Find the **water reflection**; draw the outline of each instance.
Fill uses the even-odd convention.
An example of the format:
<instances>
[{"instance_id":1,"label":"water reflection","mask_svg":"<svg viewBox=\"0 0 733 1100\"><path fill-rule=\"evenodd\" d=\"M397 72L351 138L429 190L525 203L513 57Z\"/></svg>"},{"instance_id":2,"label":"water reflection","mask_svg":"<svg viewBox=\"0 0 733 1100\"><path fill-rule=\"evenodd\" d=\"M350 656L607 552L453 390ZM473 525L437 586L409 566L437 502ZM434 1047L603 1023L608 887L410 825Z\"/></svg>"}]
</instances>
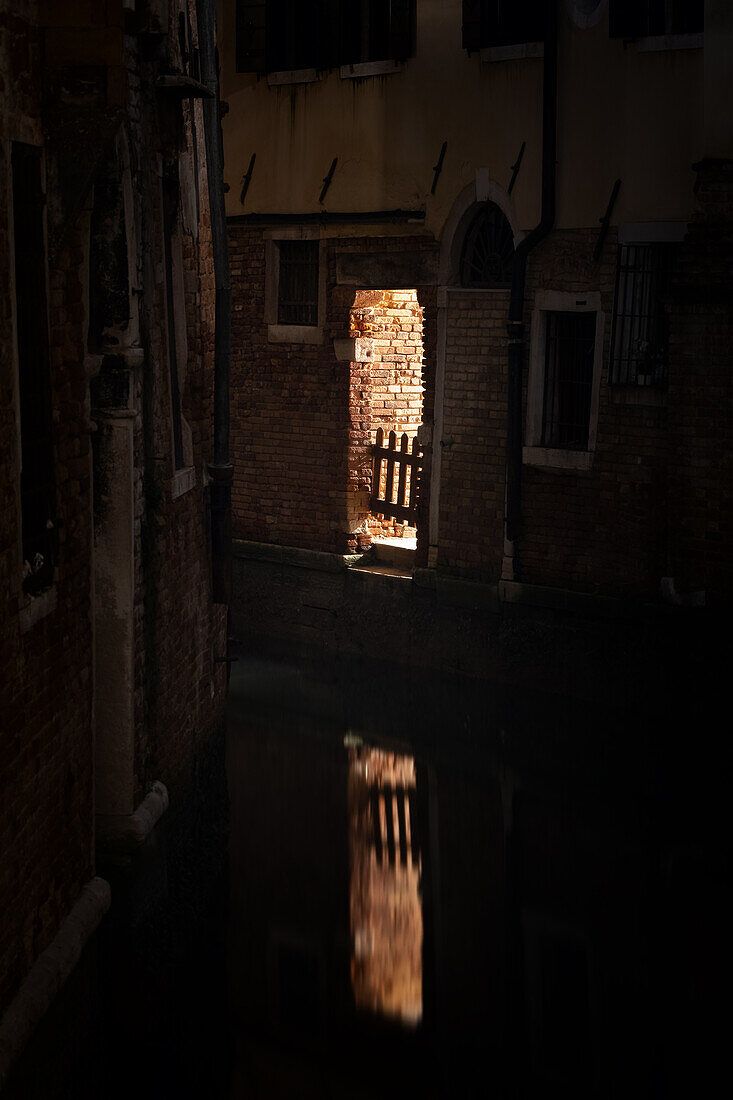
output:
<instances>
[{"instance_id":1,"label":"water reflection","mask_svg":"<svg viewBox=\"0 0 733 1100\"><path fill-rule=\"evenodd\" d=\"M364 746L349 748L349 775L350 907L352 943L351 980L356 1008L370 1010L415 1026L422 1017L422 962L423 928L420 889L420 853L417 831L415 758Z\"/></svg>"}]
</instances>

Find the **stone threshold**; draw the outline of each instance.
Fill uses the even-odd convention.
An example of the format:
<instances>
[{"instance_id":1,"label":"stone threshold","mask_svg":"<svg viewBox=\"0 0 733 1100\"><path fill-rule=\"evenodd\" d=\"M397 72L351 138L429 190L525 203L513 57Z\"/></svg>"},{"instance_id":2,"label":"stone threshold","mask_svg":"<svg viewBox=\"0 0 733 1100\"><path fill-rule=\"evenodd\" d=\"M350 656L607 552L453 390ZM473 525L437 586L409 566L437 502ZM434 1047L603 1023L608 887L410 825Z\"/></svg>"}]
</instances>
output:
<instances>
[{"instance_id":1,"label":"stone threshold","mask_svg":"<svg viewBox=\"0 0 733 1100\"><path fill-rule=\"evenodd\" d=\"M103 878L95 877L84 886L76 903L62 924L50 945L43 951L34 964L19 991L0 1021L0 1090L1 1092L13 1065L77 963L87 942L95 931L109 907L111 898L110 886Z\"/></svg>"}]
</instances>

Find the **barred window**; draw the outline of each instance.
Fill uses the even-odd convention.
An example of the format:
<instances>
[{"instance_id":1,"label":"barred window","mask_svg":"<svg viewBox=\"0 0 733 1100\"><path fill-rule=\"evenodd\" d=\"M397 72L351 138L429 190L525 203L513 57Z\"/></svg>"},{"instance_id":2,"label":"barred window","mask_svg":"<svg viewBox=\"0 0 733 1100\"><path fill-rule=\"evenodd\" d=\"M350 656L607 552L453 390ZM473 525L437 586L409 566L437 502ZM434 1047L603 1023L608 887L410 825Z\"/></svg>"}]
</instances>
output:
<instances>
[{"instance_id":1,"label":"barred window","mask_svg":"<svg viewBox=\"0 0 733 1100\"><path fill-rule=\"evenodd\" d=\"M514 258L514 237L508 220L496 203L488 202L482 206L469 227L464 243L461 261L461 285L468 287L501 289L511 287Z\"/></svg>"},{"instance_id":2,"label":"barred window","mask_svg":"<svg viewBox=\"0 0 733 1100\"><path fill-rule=\"evenodd\" d=\"M698 33L703 31L704 23L704 0L610 0L609 24L611 37L630 38L677 34Z\"/></svg>"},{"instance_id":3,"label":"barred window","mask_svg":"<svg viewBox=\"0 0 733 1100\"><path fill-rule=\"evenodd\" d=\"M619 246L612 338L612 353L610 379L611 384L655 386L666 384L667 377L668 325L663 300L668 291L670 274L678 246L672 243L633 243Z\"/></svg>"},{"instance_id":4,"label":"barred window","mask_svg":"<svg viewBox=\"0 0 733 1100\"><path fill-rule=\"evenodd\" d=\"M542 433L541 445L550 448L586 450L588 446L595 349L596 312L548 311L545 316L545 352Z\"/></svg>"},{"instance_id":5,"label":"barred window","mask_svg":"<svg viewBox=\"0 0 733 1100\"><path fill-rule=\"evenodd\" d=\"M316 326L318 323L319 241L282 240L277 242L279 258L278 297L278 323L283 325Z\"/></svg>"},{"instance_id":6,"label":"barred window","mask_svg":"<svg viewBox=\"0 0 733 1100\"><path fill-rule=\"evenodd\" d=\"M19 382L21 465L20 485L24 592L33 594L52 584L56 548L55 525L55 478L53 444L51 375L48 344L46 282L46 256L43 217L45 198L42 186L41 151L37 148L15 142L12 147L12 177L16 327Z\"/></svg>"},{"instance_id":7,"label":"barred window","mask_svg":"<svg viewBox=\"0 0 733 1100\"><path fill-rule=\"evenodd\" d=\"M515 45L544 40L546 29L547 0L463 0L462 42L464 48L471 50L500 46Z\"/></svg>"}]
</instances>

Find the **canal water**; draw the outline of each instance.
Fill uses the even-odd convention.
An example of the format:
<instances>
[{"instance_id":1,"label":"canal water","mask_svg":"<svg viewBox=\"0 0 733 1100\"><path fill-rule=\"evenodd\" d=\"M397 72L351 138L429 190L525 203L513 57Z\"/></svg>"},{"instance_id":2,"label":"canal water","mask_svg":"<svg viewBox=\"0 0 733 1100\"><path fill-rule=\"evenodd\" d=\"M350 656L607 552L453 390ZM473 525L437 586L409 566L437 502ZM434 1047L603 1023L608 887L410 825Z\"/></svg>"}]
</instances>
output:
<instances>
[{"instance_id":1,"label":"canal water","mask_svg":"<svg viewBox=\"0 0 733 1100\"><path fill-rule=\"evenodd\" d=\"M132 1097L210 1098L557 1097L658 1097L698 1091L728 1046L728 1016L716 1006L730 995L729 831L725 809L728 778L711 757L710 719L697 704L689 714L644 716L463 679L353 662L272 656L245 649L232 673L227 731L198 766L189 791L173 806L134 861L99 866L112 885L113 906L12 1077L3 1100Z\"/></svg>"}]
</instances>

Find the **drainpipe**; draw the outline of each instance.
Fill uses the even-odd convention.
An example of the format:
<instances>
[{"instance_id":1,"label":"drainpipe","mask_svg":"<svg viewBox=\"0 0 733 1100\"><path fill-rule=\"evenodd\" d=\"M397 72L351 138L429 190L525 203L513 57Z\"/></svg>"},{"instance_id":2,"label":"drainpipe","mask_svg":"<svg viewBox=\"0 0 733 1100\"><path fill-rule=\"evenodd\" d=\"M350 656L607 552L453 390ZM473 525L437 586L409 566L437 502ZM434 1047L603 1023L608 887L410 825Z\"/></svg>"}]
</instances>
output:
<instances>
[{"instance_id":1,"label":"drainpipe","mask_svg":"<svg viewBox=\"0 0 733 1100\"><path fill-rule=\"evenodd\" d=\"M231 293L226 225L217 55L215 41L215 0L197 0L197 19L202 83L214 94L202 100L205 132L208 186L215 280L214 433L213 461L207 465L211 483L212 585L214 603L229 603L231 595L231 490L233 475L229 449L230 409L229 389L230 377Z\"/></svg>"},{"instance_id":2,"label":"drainpipe","mask_svg":"<svg viewBox=\"0 0 733 1100\"><path fill-rule=\"evenodd\" d=\"M515 544L521 532L521 493L523 422L522 415L522 366L525 341L524 308L527 259L530 253L554 228L556 203L557 92L557 0L548 0L544 51L543 86L542 201L540 222L518 245L515 255L507 330L509 338L508 363L507 473L505 515L505 550L502 580L514 580Z\"/></svg>"}]
</instances>

